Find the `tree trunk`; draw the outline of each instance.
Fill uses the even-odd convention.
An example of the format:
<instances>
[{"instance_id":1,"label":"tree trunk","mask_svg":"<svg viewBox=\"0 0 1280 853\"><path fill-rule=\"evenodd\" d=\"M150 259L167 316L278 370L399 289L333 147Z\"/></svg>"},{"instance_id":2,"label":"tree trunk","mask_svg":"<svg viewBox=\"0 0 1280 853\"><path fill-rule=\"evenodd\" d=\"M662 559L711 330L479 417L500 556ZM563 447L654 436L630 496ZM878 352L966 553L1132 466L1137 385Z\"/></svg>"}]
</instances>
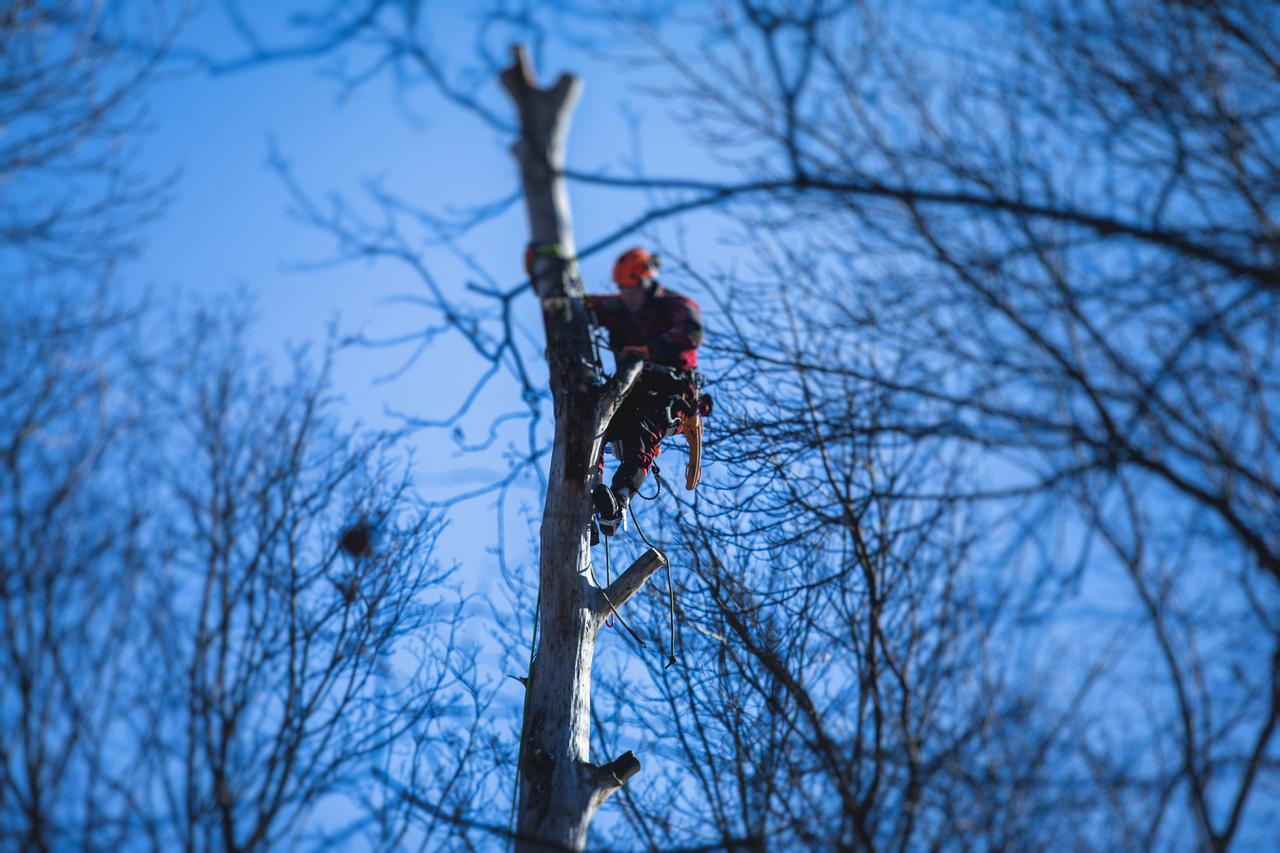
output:
<instances>
[{"instance_id":1,"label":"tree trunk","mask_svg":"<svg viewBox=\"0 0 1280 853\"><path fill-rule=\"evenodd\" d=\"M590 680L596 634L608 610L605 594L589 580L590 488L596 477L595 461L600 448L600 434L641 370L640 361L626 363L604 387L597 387L582 285L576 274L568 197L563 178L565 140L570 116L582 86L577 78L564 74L551 89L539 89L525 50L517 46L513 65L500 75L519 112L521 137L513 149L519 163L533 244L559 248L539 255L534 263L533 288L542 303L555 422L554 441L540 535L539 597L540 603L539 641L527 685L519 785L517 849L582 849L595 809L640 768L630 752L601 767L589 762ZM607 591L615 608L639 588L658 562L641 560Z\"/></svg>"}]
</instances>

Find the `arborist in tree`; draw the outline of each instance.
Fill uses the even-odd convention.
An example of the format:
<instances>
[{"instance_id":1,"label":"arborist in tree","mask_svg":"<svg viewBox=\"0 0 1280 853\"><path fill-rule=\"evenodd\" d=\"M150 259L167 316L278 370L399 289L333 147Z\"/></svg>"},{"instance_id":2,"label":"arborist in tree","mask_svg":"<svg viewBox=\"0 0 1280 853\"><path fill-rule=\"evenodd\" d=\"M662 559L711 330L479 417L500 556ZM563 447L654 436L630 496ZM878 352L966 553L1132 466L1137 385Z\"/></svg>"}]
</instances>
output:
<instances>
[{"instance_id":1,"label":"arborist in tree","mask_svg":"<svg viewBox=\"0 0 1280 853\"><path fill-rule=\"evenodd\" d=\"M623 253L613 265L613 279L619 290L616 295L587 295L586 302L594 323L608 332L608 342L617 362L636 354L646 359L643 372L610 423L603 438L620 461L610 487L597 483L592 495L602 532L610 536L618 530L631 497L638 491L659 452L663 436L683 430L690 443L690 465L685 485L692 490L699 476L701 418L711 412L711 398L701 393L701 377L696 368L696 349L704 338L700 309L694 301L662 286L655 276L661 260L638 246ZM599 462L603 473L603 453Z\"/></svg>"}]
</instances>

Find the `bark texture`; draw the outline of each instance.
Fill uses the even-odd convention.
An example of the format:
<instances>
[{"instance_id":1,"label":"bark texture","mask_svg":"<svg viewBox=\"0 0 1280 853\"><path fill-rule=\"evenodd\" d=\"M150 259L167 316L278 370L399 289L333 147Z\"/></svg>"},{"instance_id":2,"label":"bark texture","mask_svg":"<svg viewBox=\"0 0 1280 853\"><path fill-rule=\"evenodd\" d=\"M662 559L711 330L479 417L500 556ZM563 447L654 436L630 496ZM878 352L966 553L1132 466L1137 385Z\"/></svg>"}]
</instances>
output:
<instances>
[{"instance_id":1,"label":"bark texture","mask_svg":"<svg viewBox=\"0 0 1280 853\"><path fill-rule=\"evenodd\" d=\"M517 849L582 849L595 809L641 767L629 752L600 767L589 761L590 685L595 638L608 609L601 590L590 582L588 526L591 513L589 495L603 428L639 374L641 362L626 363L604 387L597 387L582 284L574 272L574 246L568 197L563 178L565 143L570 117L582 86L577 78L565 74L549 89L539 88L525 50L516 47L513 65L501 74L502 83L514 100L520 117L521 137L513 149L520 167L532 242L559 250L540 254L534 262L533 287L542 304L555 423L554 442L540 534L539 596L541 602L538 645L527 688L518 805ZM637 590L644 579L633 574L631 582Z\"/></svg>"}]
</instances>

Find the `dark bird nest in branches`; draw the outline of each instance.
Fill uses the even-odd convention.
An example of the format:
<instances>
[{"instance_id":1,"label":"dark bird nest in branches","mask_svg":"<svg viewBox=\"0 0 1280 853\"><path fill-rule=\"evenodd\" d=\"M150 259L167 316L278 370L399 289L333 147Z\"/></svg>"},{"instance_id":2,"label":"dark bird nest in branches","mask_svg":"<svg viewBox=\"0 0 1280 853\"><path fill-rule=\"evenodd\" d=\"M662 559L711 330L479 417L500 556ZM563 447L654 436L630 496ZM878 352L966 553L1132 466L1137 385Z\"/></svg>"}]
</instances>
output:
<instances>
[{"instance_id":1,"label":"dark bird nest in branches","mask_svg":"<svg viewBox=\"0 0 1280 853\"><path fill-rule=\"evenodd\" d=\"M364 520L353 524L344 529L338 541L339 548L354 558L366 558L374 555L374 527Z\"/></svg>"}]
</instances>

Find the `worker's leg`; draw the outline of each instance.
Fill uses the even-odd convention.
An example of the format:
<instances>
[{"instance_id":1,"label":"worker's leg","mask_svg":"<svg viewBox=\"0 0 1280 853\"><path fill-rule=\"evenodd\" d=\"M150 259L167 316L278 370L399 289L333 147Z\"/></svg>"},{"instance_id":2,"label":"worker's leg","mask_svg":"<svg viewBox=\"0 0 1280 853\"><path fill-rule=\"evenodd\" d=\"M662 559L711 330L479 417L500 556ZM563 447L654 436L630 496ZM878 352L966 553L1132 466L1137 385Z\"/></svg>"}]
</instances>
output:
<instances>
[{"instance_id":1,"label":"worker's leg","mask_svg":"<svg viewBox=\"0 0 1280 853\"><path fill-rule=\"evenodd\" d=\"M656 457L660 452L660 443L666 431L665 424L660 424L654 418L643 418L637 425L635 430L621 444L621 461L612 478L612 487L616 495L625 494L629 496L639 491Z\"/></svg>"},{"instance_id":2,"label":"worker's leg","mask_svg":"<svg viewBox=\"0 0 1280 853\"><path fill-rule=\"evenodd\" d=\"M667 401L656 395L633 396L611 425L606 437L616 442L620 463L613 476L611 489L598 484L593 493L593 501L601 519L602 530L611 535L620 524L629 500L639 489L660 450L660 444L667 428Z\"/></svg>"}]
</instances>

